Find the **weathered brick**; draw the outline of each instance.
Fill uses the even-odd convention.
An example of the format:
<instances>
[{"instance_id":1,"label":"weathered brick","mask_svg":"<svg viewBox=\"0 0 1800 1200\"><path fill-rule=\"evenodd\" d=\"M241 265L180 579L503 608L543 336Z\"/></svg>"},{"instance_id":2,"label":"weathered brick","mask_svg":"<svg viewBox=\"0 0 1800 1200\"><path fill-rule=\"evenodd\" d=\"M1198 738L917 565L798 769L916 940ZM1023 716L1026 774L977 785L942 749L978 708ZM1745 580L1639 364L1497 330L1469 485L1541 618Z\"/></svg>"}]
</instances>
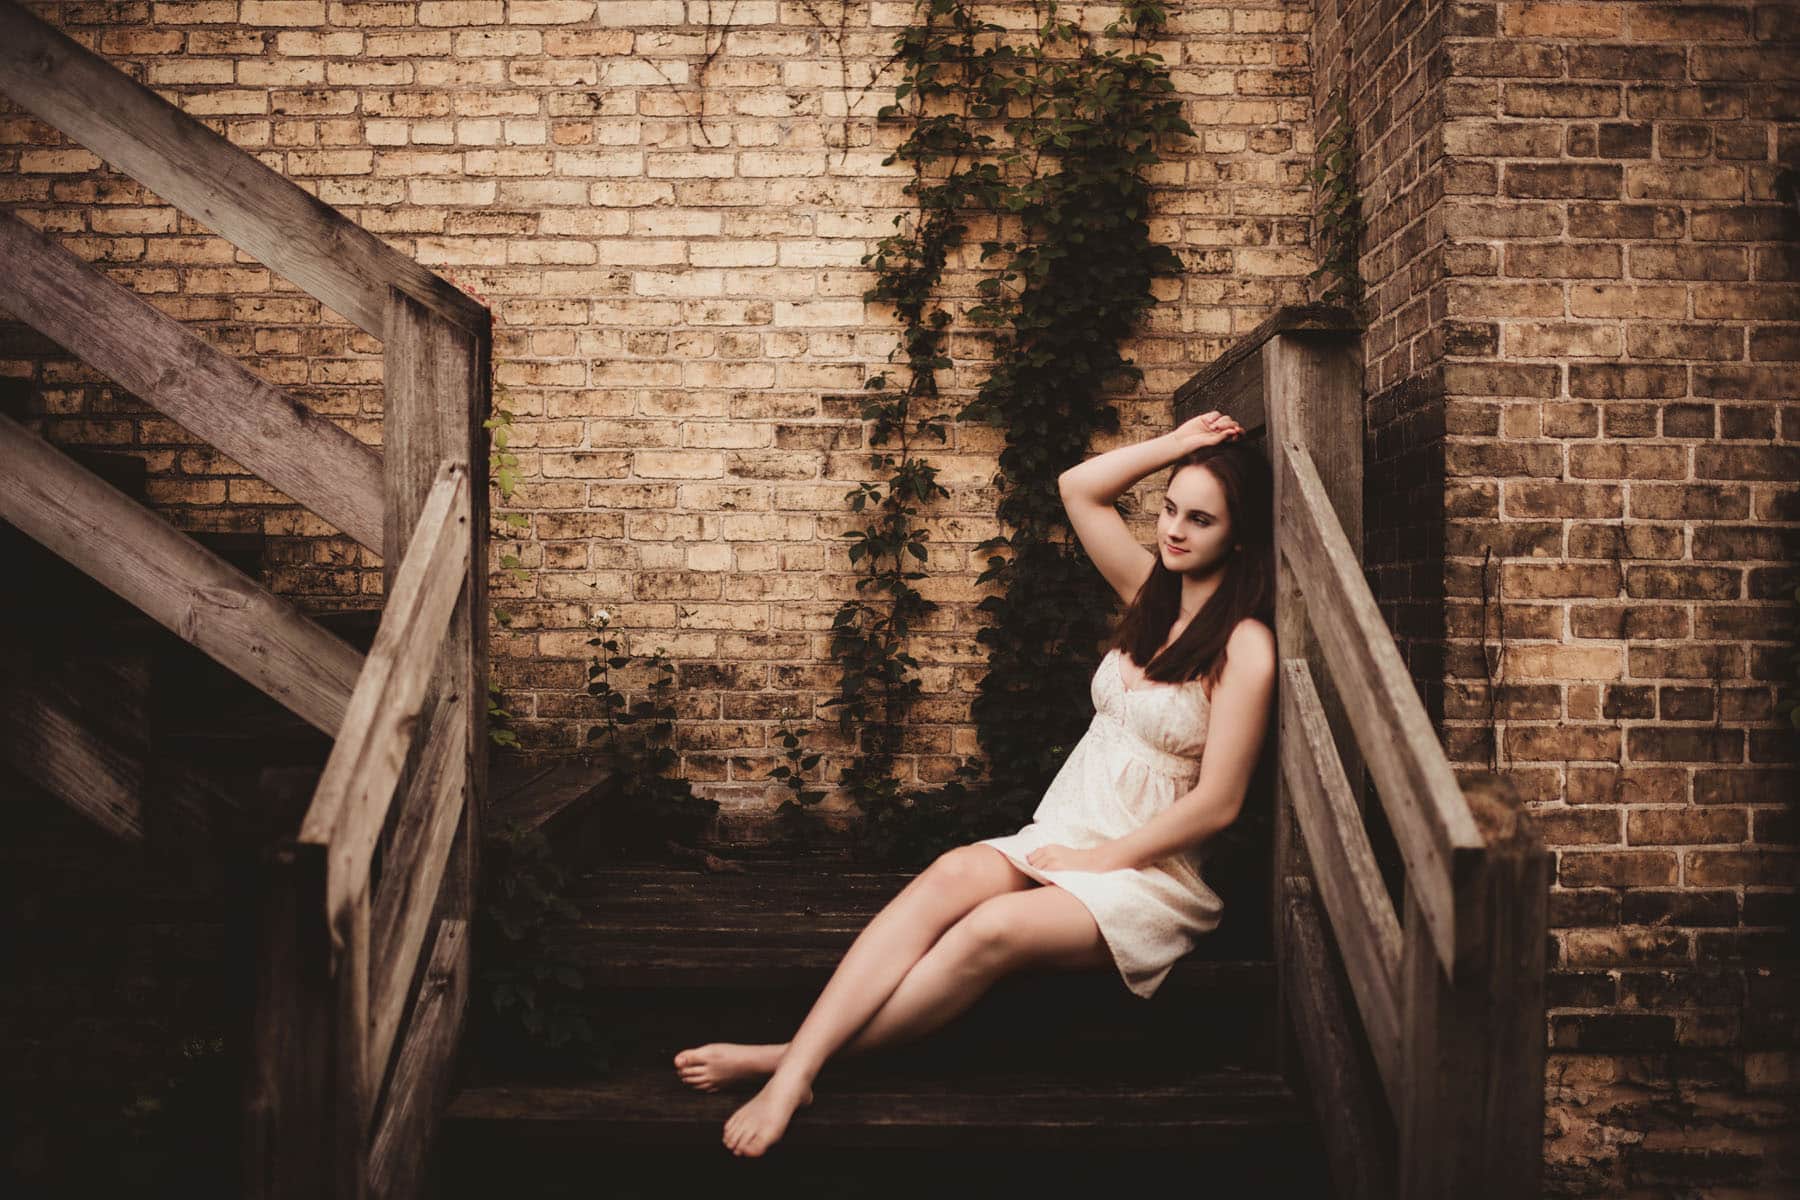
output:
<instances>
[{"instance_id":1,"label":"weathered brick","mask_svg":"<svg viewBox=\"0 0 1800 1200\"><path fill-rule=\"evenodd\" d=\"M1623 492L1617 485L1528 482L1507 482L1502 489L1503 510L1508 516L1537 517L1617 517L1623 515Z\"/></svg>"},{"instance_id":2,"label":"weathered brick","mask_svg":"<svg viewBox=\"0 0 1800 1200\"><path fill-rule=\"evenodd\" d=\"M1686 874L1690 883L1701 886L1738 885L1792 887L1800 883L1800 854L1790 850L1757 850L1753 851L1693 851L1686 854Z\"/></svg>"},{"instance_id":3,"label":"weathered brick","mask_svg":"<svg viewBox=\"0 0 1800 1200\"><path fill-rule=\"evenodd\" d=\"M1645 558L1676 559L1683 557L1686 549L1686 539L1680 526L1611 523L1599 524L1578 523L1569 529L1567 544L1568 555L1573 558Z\"/></svg>"},{"instance_id":4,"label":"weathered brick","mask_svg":"<svg viewBox=\"0 0 1800 1200\"><path fill-rule=\"evenodd\" d=\"M1743 760L1745 737L1743 730L1711 729L1696 729L1681 727L1638 727L1627 731L1627 753L1636 761L1685 762L1735 762ZM1710 882L1706 880L1694 880L1700 883Z\"/></svg>"},{"instance_id":5,"label":"weathered brick","mask_svg":"<svg viewBox=\"0 0 1800 1200\"><path fill-rule=\"evenodd\" d=\"M1624 167L1613 164L1568 164L1556 163L1534 164L1512 163L1504 168L1502 189L1505 195L1522 198L1560 198L1615 199L1623 195Z\"/></svg>"},{"instance_id":6,"label":"weathered brick","mask_svg":"<svg viewBox=\"0 0 1800 1200\"><path fill-rule=\"evenodd\" d=\"M1678 808L1636 808L1627 813L1626 838L1632 845L1690 845L1712 843L1739 843L1746 839L1748 831L1747 816L1742 810Z\"/></svg>"},{"instance_id":7,"label":"weathered brick","mask_svg":"<svg viewBox=\"0 0 1800 1200\"><path fill-rule=\"evenodd\" d=\"M1620 731L1615 727L1563 724L1553 727L1530 725L1507 725L1505 732L1506 750L1510 759L1529 761L1617 760L1621 743Z\"/></svg>"},{"instance_id":8,"label":"weathered brick","mask_svg":"<svg viewBox=\"0 0 1800 1200\"><path fill-rule=\"evenodd\" d=\"M1684 210L1680 206L1619 203L1576 203L1568 206L1568 231L1571 236L1581 238L1669 239L1682 236L1687 224ZM1635 267L1637 256L1657 247L1631 247L1632 274L1642 275Z\"/></svg>"},{"instance_id":9,"label":"weathered brick","mask_svg":"<svg viewBox=\"0 0 1800 1200\"><path fill-rule=\"evenodd\" d=\"M1557 852L1557 880L1563 887L1631 887L1669 885L1677 882L1677 859L1675 854L1661 851L1564 851ZM1580 958L1579 962L1565 958L1572 965L1583 963L1596 964L1604 959L1613 963L1629 956L1627 951L1617 950L1610 959L1597 948L1603 945L1620 946L1616 938L1596 939L1596 949Z\"/></svg>"},{"instance_id":10,"label":"weathered brick","mask_svg":"<svg viewBox=\"0 0 1800 1200\"><path fill-rule=\"evenodd\" d=\"M1528 117L1574 117L1615 116L1621 112L1621 89L1615 85L1572 83L1510 83L1505 86L1503 108L1508 115Z\"/></svg>"}]
</instances>

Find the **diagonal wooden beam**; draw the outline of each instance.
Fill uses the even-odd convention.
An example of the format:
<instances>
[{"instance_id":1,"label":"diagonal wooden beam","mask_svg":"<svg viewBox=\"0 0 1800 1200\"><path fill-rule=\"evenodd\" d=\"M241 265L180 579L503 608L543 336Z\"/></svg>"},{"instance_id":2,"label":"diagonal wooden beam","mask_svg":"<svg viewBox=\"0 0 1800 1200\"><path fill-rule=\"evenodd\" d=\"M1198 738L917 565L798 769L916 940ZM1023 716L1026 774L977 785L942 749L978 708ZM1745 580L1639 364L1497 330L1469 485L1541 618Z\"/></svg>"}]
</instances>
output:
<instances>
[{"instance_id":1,"label":"diagonal wooden beam","mask_svg":"<svg viewBox=\"0 0 1800 1200\"><path fill-rule=\"evenodd\" d=\"M373 896L371 918L370 1063L387 1064L407 1006L414 968L433 928L442 926L436 919L436 904L458 827L464 812L468 726L463 697L440 701L414 775L404 799L386 855L382 883Z\"/></svg>"},{"instance_id":2,"label":"diagonal wooden beam","mask_svg":"<svg viewBox=\"0 0 1800 1200\"><path fill-rule=\"evenodd\" d=\"M0 89L23 108L69 136L378 338L382 335L388 288L393 285L450 322L475 333L489 329L488 309L227 140L11 0L0 0Z\"/></svg>"},{"instance_id":3,"label":"diagonal wooden beam","mask_svg":"<svg viewBox=\"0 0 1800 1200\"><path fill-rule=\"evenodd\" d=\"M1399 984L1402 948L1402 930L1378 868L1359 808L1351 791L1306 659L1286 658L1281 661L1280 713L1280 765L1310 856L1319 902L1326 912L1379 1074L1391 1101L1397 1103L1402 1069L1402 1020Z\"/></svg>"},{"instance_id":4,"label":"diagonal wooden beam","mask_svg":"<svg viewBox=\"0 0 1800 1200\"><path fill-rule=\"evenodd\" d=\"M380 454L216 348L19 219L0 212L0 258L9 268L0 278L0 301L20 318L374 552L383 553L383 468Z\"/></svg>"},{"instance_id":5,"label":"diagonal wooden beam","mask_svg":"<svg viewBox=\"0 0 1800 1200\"><path fill-rule=\"evenodd\" d=\"M437 662L437 649L446 639L451 613L462 591L469 564L470 484L467 463L452 460L444 462L409 542L365 665L352 694L344 734L337 740L300 828L300 842L331 846L328 911L336 913L367 889L375 850Z\"/></svg>"},{"instance_id":6,"label":"diagonal wooden beam","mask_svg":"<svg viewBox=\"0 0 1800 1200\"><path fill-rule=\"evenodd\" d=\"M0 417L0 516L325 733L338 736L363 662L362 655L294 607L8 418Z\"/></svg>"},{"instance_id":7,"label":"diagonal wooden beam","mask_svg":"<svg viewBox=\"0 0 1800 1200\"><path fill-rule=\"evenodd\" d=\"M370 1148L368 1178L371 1194L382 1197L402 1195L406 1184L417 1174L417 1164L427 1161L435 1145L442 1111L453 1084L452 1066L465 1029L471 969L468 922L446 918L437 922L427 967L421 980L395 1068L394 1079Z\"/></svg>"},{"instance_id":8,"label":"diagonal wooden beam","mask_svg":"<svg viewBox=\"0 0 1800 1200\"><path fill-rule=\"evenodd\" d=\"M1482 947L1468 933L1476 928L1479 869L1486 848L1471 811L1330 501L1311 454L1297 442L1282 443L1279 527L1286 537L1279 548L1307 599L1307 616L1317 630L1326 664L1346 703L1346 710L1406 865L1410 894L1415 893L1445 972L1453 978Z\"/></svg>"}]
</instances>

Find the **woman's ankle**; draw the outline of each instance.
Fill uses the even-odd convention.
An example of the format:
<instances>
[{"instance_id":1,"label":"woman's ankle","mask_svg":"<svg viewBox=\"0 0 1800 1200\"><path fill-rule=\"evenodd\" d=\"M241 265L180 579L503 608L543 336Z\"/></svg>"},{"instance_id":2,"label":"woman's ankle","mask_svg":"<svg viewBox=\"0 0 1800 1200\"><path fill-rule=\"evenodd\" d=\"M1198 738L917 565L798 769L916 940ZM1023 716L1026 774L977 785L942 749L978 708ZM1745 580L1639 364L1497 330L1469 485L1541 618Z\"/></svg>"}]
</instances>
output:
<instances>
[{"instance_id":1,"label":"woman's ankle","mask_svg":"<svg viewBox=\"0 0 1800 1200\"><path fill-rule=\"evenodd\" d=\"M810 1088L818 1070L804 1070L797 1064L791 1063L785 1055L770 1076L769 1083L773 1084L778 1083L790 1085L798 1089Z\"/></svg>"}]
</instances>

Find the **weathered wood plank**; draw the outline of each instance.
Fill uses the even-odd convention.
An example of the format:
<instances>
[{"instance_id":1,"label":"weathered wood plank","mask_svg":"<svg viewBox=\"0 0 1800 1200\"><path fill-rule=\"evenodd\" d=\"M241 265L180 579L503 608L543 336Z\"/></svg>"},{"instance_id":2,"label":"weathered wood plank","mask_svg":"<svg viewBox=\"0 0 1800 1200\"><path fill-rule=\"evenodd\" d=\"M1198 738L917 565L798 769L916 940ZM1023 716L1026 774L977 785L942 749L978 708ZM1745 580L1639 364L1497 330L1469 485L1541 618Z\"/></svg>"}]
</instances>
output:
<instances>
[{"instance_id":1,"label":"weathered wood plank","mask_svg":"<svg viewBox=\"0 0 1800 1200\"><path fill-rule=\"evenodd\" d=\"M0 681L0 709L7 715L0 722L0 756L35 784L59 798L109 834L130 841L143 841L146 831L143 804L146 771L142 750L132 751L90 726L72 704L43 690L41 680L28 678Z\"/></svg>"},{"instance_id":2,"label":"weathered wood plank","mask_svg":"<svg viewBox=\"0 0 1800 1200\"><path fill-rule=\"evenodd\" d=\"M1362 398L1357 327L1348 313L1325 305L1280 310L1216 364L1228 377L1260 380L1259 410L1265 421L1262 442L1273 472L1276 530L1274 628L1281 657L1307 660L1322 679L1320 696L1352 794L1359 794L1362 781L1360 759L1339 698L1324 670L1323 656L1307 614L1307 599L1283 550L1289 537L1281 525L1283 480L1282 449L1288 441L1321 449L1331 496L1349 530L1360 529L1361 504ZM1287 878L1311 876L1306 841L1298 829L1292 796L1280 771L1274 777L1272 913L1281 913ZM1291 1060L1291 1048L1284 1041L1277 1055L1285 1067Z\"/></svg>"},{"instance_id":3,"label":"weathered wood plank","mask_svg":"<svg viewBox=\"0 0 1800 1200\"><path fill-rule=\"evenodd\" d=\"M445 320L472 331L488 328L488 311L465 294L342 215L16 3L0 3L0 88L19 106L63 132L373 335L382 337L388 289L396 286Z\"/></svg>"},{"instance_id":4,"label":"weathered wood plank","mask_svg":"<svg viewBox=\"0 0 1800 1200\"><path fill-rule=\"evenodd\" d=\"M368 1168L370 1194L380 1200L404 1200L418 1195L423 1173L420 1166L429 1159L442 1113L448 1106L452 1067L465 1027L471 966L467 924L459 921L439 922L434 945L398 1058L387 1103L373 1141Z\"/></svg>"},{"instance_id":5,"label":"weathered wood plank","mask_svg":"<svg viewBox=\"0 0 1800 1200\"><path fill-rule=\"evenodd\" d=\"M283 600L9 419L0 416L0 516L325 733L335 735L342 726L363 657Z\"/></svg>"},{"instance_id":6,"label":"weathered wood plank","mask_svg":"<svg viewBox=\"0 0 1800 1200\"><path fill-rule=\"evenodd\" d=\"M1334 516L1309 452L1291 441L1282 445L1282 527L1288 532L1282 556L1291 562L1331 673L1346 698L1347 713L1374 778L1407 869L1410 889L1414 889L1447 972L1475 944L1457 935L1475 918L1472 881L1483 845L1469 809L1350 546Z\"/></svg>"},{"instance_id":7,"label":"weathered wood plank","mask_svg":"<svg viewBox=\"0 0 1800 1200\"><path fill-rule=\"evenodd\" d=\"M265 855L260 916L263 938L256 964L254 1014L244 1108L244 1193L251 1200L311 1200L332 1194L335 1075L330 931L325 919L326 848L287 841Z\"/></svg>"},{"instance_id":8,"label":"weathered wood plank","mask_svg":"<svg viewBox=\"0 0 1800 1200\"><path fill-rule=\"evenodd\" d=\"M9 263L2 281L4 303L15 315L233 459L375 553L383 553L381 455L332 422L312 413L303 403L263 379L15 217L0 212L0 260Z\"/></svg>"},{"instance_id":9,"label":"weathered wood plank","mask_svg":"<svg viewBox=\"0 0 1800 1200\"><path fill-rule=\"evenodd\" d=\"M373 920L373 953L371 1062L386 1065L408 1000L407 989L432 924L431 920L460 818L464 812L467 721L459 703L441 703L436 711L419 768L404 799L396 832L385 861L390 864L376 892Z\"/></svg>"},{"instance_id":10,"label":"weathered wood plank","mask_svg":"<svg viewBox=\"0 0 1800 1200\"><path fill-rule=\"evenodd\" d=\"M1356 560L1360 563L1362 538L1364 407L1358 338L1353 331L1331 328L1331 323L1348 316L1338 309L1317 305L1324 329L1284 329L1265 344L1261 355L1276 477L1277 512L1279 516L1282 470L1275 462L1284 443L1294 442L1306 447L1322 482L1334 516ZM1362 756L1334 680L1325 671L1316 626L1304 618L1307 602L1318 598L1278 595L1278 636L1283 636L1283 657L1304 658L1315 667L1315 683L1353 796L1362 804L1364 777ZM1279 532L1279 549L1284 550L1288 539Z\"/></svg>"},{"instance_id":11,"label":"weathered wood plank","mask_svg":"<svg viewBox=\"0 0 1800 1200\"><path fill-rule=\"evenodd\" d=\"M399 289L388 293L384 327L386 399L384 414L386 536L389 544L401 544L410 534L440 461L462 460L469 473L468 579L451 618L442 656L431 684L435 695L465 697L468 816L453 846L439 917L469 920L487 800L488 591L489 457L484 423L490 412L491 336L485 325L470 331L450 326ZM391 562L385 574L390 590L396 582Z\"/></svg>"},{"instance_id":12,"label":"weathered wood plank","mask_svg":"<svg viewBox=\"0 0 1800 1200\"><path fill-rule=\"evenodd\" d=\"M833 1084L832 1103L810 1106L787 1130L782 1145L929 1146L982 1145L1024 1150L1082 1147L1189 1147L1234 1143L1267 1130L1289 1144L1304 1134L1305 1113L1281 1078L1256 1071L1195 1075L1175 1084L1080 1082L1046 1073L991 1073L947 1087L942 1080L925 1084L842 1078ZM728 1093L696 1094L660 1064L653 1073L626 1067L602 1080L579 1086L484 1086L459 1092L445 1115L451 1137L481 1121L522 1122L537 1135L567 1135L589 1145L660 1145L717 1148L717 1127L743 1099Z\"/></svg>"},{"instance_id":13,"label":"weathered wood plank","mask_svg":"<svg viewBox=\"0 0 1800 1200\"><path fill-rule=\"evenodd\" d=\"M1249 432L1265 424L1260 358L1264 345L1283 334L1340 334L1353 338L1361 330L1353 312L1324 303L1282 307L1176 390L1173 400L1177 424L1198 412L1214 409L1228 413Z\"/></svg>"},{"instance_id":14,"label":"weathered wood plank","mask_svg":"<svg viewBox=\"0 0 1800 1200\"><path fill-rule=\"evenodd\" d=\"M1353 796L1345 779L1305 661L1284 659L1280 730L1282 771L1308 846L1316 884L1351 985L1374 1058L1391 1102L1397 1102L1402 1060L1399 989L1401 931Z\"/></svg>"},{"instance_id":15,"label":"weathered wood plank","mask_svg":"<svg viewBox=\"0 0 1800 1200\"><path fill-rule=\"evenodd\" d=\"M1523 1200L1541 1195L1545 1055L1545 964L1551 855L1543 848L1516 796L1502 778L1491 776L1470 780L1466 791L1486 841L1484 868L1476 884L1480 924L1470 939L1480 956L1452 981L1441 970L1415 894L1408 887L1403 974L1403 1010L1408 1041L1399 1120L1402 1163L1399 1196L1404 1200L1466 1195Z\"/></svg>"},{"instance_id":16,"label":"weathered wood plank","mask_svg":"<svg viewBox=\"0 0 1800 1200\"><path fill-rule=\"evenodd\" d=\"M1312 882L1304 877L1289 877L1280 916L1283 925L1282 952L1286 960L1282 976L1290 988L1288 1007L1305 1067L1315 1116L1327 1150L1336 1195L1343 1200L1390 1200L1394 1197L1395 1155L1392 1121L1371 1106L1379 1101L1380 1088L1354 1036L1355 1014L1340 985Z\"/></svg>"},{"instance_id":17,"label":"weathered wood plank","mask_svg":"<svg viewBox=\"0 0 1800 1200\"><path fill-rule=\"evenodd\" d=\"M554 818L612 784L617 768L609 762L584 760L548 765L529 776L520 776L508 794L502 795L497 787L489 794L489 811L496 828L513 823L524 831L554 827Z\"/></svg>"},{"instance_id":18,"label":"weathered wood plank","mask_svg":"<svg viewBox=\"0 0 1800 1200\"><path fill-rule=\"evenodd\" d=\"M300 841L331 846L330 913L339 914L359 892L367 894L372 853L383 825L414 723L418 720L426 688L452 607L465 583L468 564L468 472L464 463L447 461L441 469L431 497L412 537L366 663L350 698L343 734L338 738L301 827Z\"/></svg>"}]
</instances>

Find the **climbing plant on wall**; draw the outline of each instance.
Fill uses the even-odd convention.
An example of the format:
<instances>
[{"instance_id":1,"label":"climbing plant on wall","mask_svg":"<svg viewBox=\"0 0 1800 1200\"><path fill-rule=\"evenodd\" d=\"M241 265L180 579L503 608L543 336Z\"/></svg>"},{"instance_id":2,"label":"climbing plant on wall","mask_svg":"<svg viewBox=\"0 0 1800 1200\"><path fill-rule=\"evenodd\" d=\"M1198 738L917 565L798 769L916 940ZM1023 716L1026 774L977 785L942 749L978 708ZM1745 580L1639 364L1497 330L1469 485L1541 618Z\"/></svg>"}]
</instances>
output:
<instances>
[{"instance_id":1,"label":"climbing plant on wall","mask_svg":"<svg viewBox=\"0 0 1800 1200\"><path fill-rule=\"evenodd\" d=\"M913 164L917 215L869 258L879 277L867 298L891 303L901 320L905 376L896 387L882 374L871 380L872 445L897 439L901 453L876 458L893 473L883 486L865 484L849 496L853 509L879 514L866 530L853 532L852 558L871 564L859 585L887 593L886 602L851 601L837 615L834 646L843 669L837 705L844 729L860 728L863 739L842 781L863 812L868 848L878 857L915 863L957 841L1013 828L1027 816L1089 716L1079 704L1114 597L1072 543L1056 478L1082 458L1093 435L1119 428L1105 390L1142 376L1119 350L1152 301L1152 280L1181 270L1175 253L1150 241L1148 168L1158 160L1157 138L1193 132L1181 117L1164 64L1137 41L1161 30L1167 17L1161 2L1129 2L1105 33L1134 47L1104 49L1046 0L1031 36L1017 39L982 19L973 0L920 0L918 18L895 42L903 76L884 118L910 120L912 130L893 158ZM1010 532L980 545L993 553L980 579L1000 588L980 605L992 621L977 637L988 650L988 668L973 708L990 781L972 764L942 788L906 792L892 774L906 705L917 693L916 662L904 650L911 623L935 607L918 596L906 558L925 562L924 535L913 523L918 506L943 493L932 469L911 456L915 438L941 444L945 435L937 387L950 315L937 298L946 262L962 245L972 213L1001 218L980 256L991 268L967 317L996 331L992 371L956 419L999 424L1007 439L998 463L999 515Z\"/></svg>"},{"instance_id":2,"label":"climbing plant on wall","mask_svg":"<svg viewBox=\"0 0 1800 1200\"><path fill-rule=\"evenodd\" d=\"M1028 816L1090 716L1074 698L1085 697L1096 642L1104 636L1116 597L1074 542L1057 486L1061 472L1081 461L1094 434L1117 432L1119 420L1105 390L1142 378L1120 349L1153 301L1153 280L1181 273L1179 256L1149 239L1149 170L1159 159L1158 138L1191 133L1160 58L1144 51L1097 50L1074 22L1060 19L1052 5L1014 85L1028 111L1007 121L1013 147L1007 156L1027 172L1004 202L1022 225L1018 240L987 247L1002 263L987 305L974 314L1002 329L993 369L961 419L989 419L1004 429L998 514L1009 533L983 545L997 551L980 580L997 582L1001 593L981 602L992 623L979 634L989 661L973 711L992 777L982 818L994 828L1018 826ZM1166 22L1161 3L1129 3L1108 34L1152 35Z\"/></svg>"},{"instance_id":3,"label":"climbing plant on wall","mask_svg":"<svg viewBox=\"0 0 1800 1200\"><path fill-rule=\"evenodd\" d=\"M1321 287L1320 299L1354 308L1362 298L1363 281L1358 270L1363 232L1360 197L1356 183L1356 156L1353 136L1354 128L1346 96L1341 89L1333 93L1325 107L1332 120L1316 147L1315 162L1308 178L1315 184L1318 265L1309 275L1309 281Z\"/></svg>"},{"instance_id":4,"label":"climbing plant on wall","mask_svg":"<svg viewBox=\"0 0 1800 1200\"><path fill-rule=\"evenodd\" d=\"M868 828L884 840L912 805L894 771L908 712L920 693L916 661L905 648L914 624L938 608L913 586L929 556L918 514L932 499L949 494L936 480L936 468L914 451L917 444L944 446L948 437L936 373L951 366L944 343L953 316L935 296L948 260L965 243L967 209L995 207L1003 190L995 163L985 160L994 138L971 127L964 91L983 59L1011 55L1004 46L977 50L976 37L993 28L976 19L968 5L934 0L896 42L896 53L906 72L888 117L910 101L913 129L889 161L908 162L915 174L904 190L919 206L910 224L904 216L864 261L873 265L878 280L865 297L891 305L901 323L896 379L883 372L869 379L861 416L870 423L871 465L889 474L879 483L862 483L845 497L852 511L872 518L864 528L848 532L850 561L860 569L856 597L846 600L834 616L832 649L841 669L837 695L825 705L836 709L840 732L857 740L839 781L858 804Z\"/></svg>"}]
</instances>

